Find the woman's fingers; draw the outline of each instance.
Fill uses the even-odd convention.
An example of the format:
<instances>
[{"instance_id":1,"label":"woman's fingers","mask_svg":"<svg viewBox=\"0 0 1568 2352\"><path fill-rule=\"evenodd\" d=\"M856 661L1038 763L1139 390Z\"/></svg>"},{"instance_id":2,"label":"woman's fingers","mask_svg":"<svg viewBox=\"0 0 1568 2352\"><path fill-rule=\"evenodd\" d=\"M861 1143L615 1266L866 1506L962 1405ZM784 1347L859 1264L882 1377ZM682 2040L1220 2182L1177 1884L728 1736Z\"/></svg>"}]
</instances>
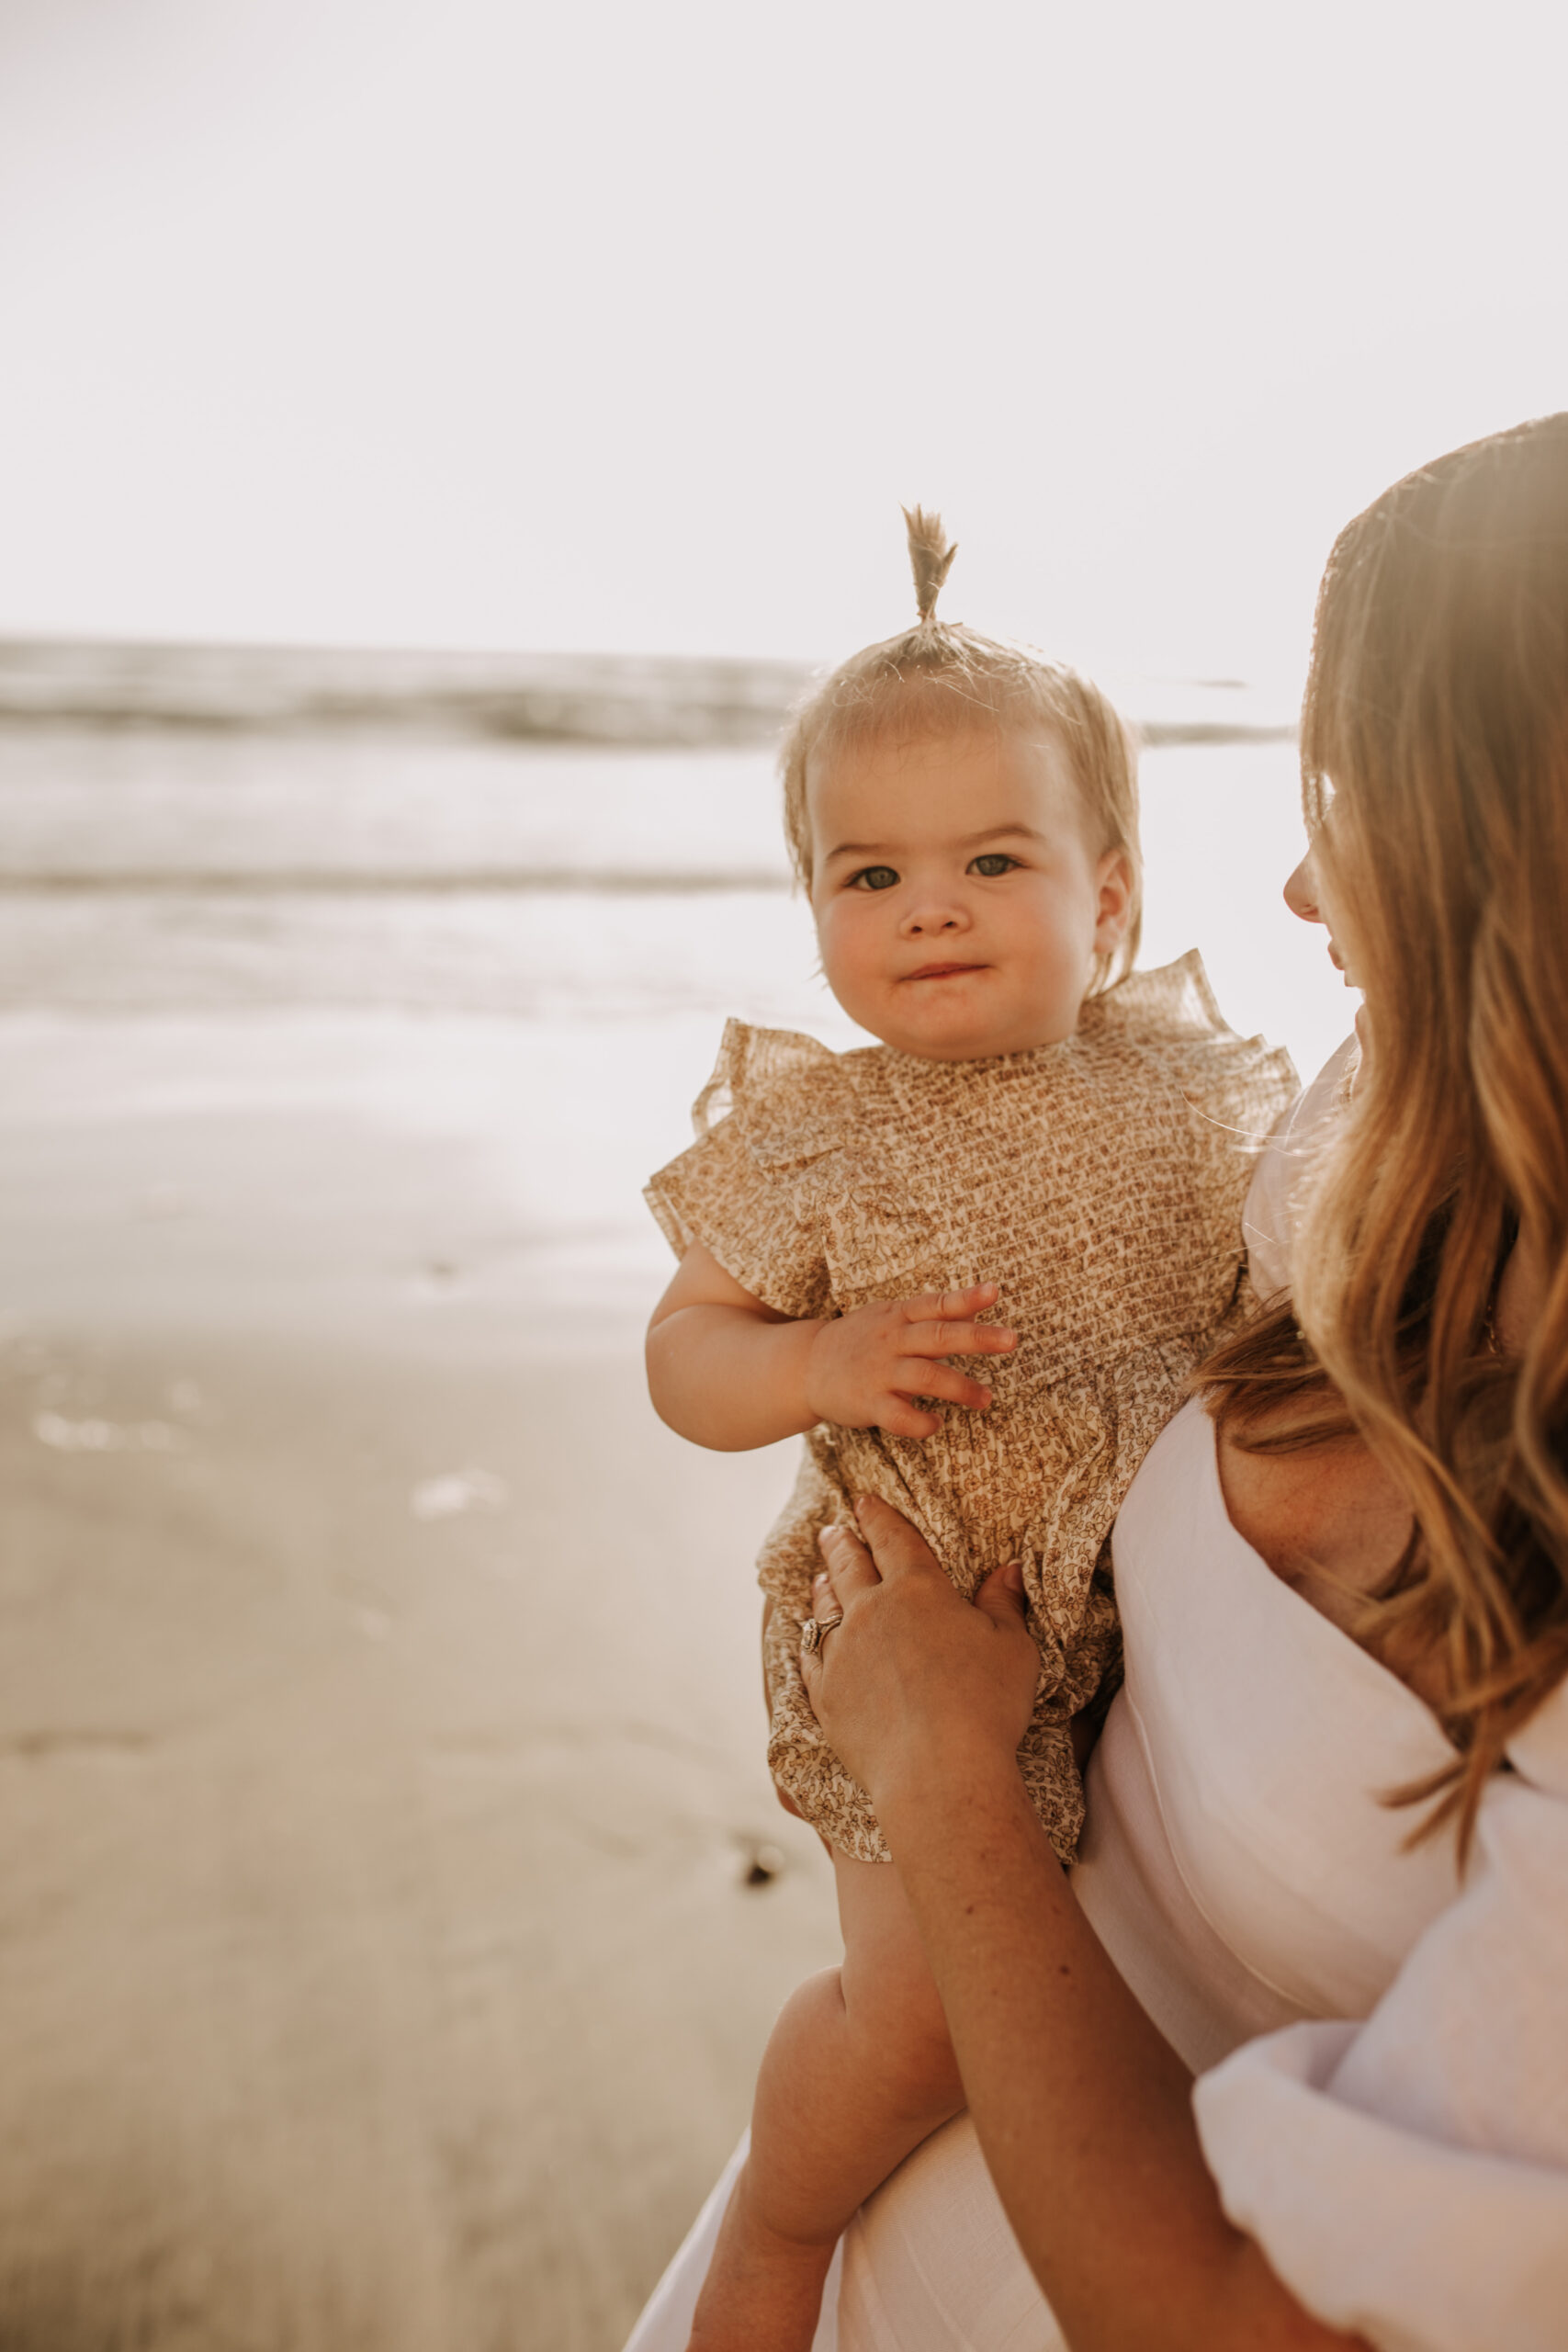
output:
<instances>
[{"instance_id":1,"label":"woman's fingers","mask_svg":"<svg viewBox=\"0 0 1568 2352\"><path fill-rule=\"evenodd\" d=\"M856 1520L879 1578L890 1582L901 1577L930 1577L945 1584L947 1580L928 1543L902 1514L875 1496L863 1496L855 1503Z\"/></svg>"},{"instance_id":2,"label":"woman's fingers","mask_svg":"<svg viewBox=\"0 0 1568 2352\"><path fill-rule=\"evenodd\" d=\"M874 1587L881 1581L868 1548L851 1529L836 1525L818 1531L818 1544L824 1565L812 1580L812 1613L821 1626L830 1628L840 1623L847 1604L856 1592ZM820 1641L814 1649L802 1649L801 1670L808 1690L814 1690L823 1662Z\"/></svg>"},{"instance_id":3,"label":"woman's fingers","mask_svg":"<svg viewBox=\"0 0 1568 2352\"><path fill-rule=\"evenodd\" d=\"M909 1768L926 1771L931 1756L992 1742L1000 1757L1012 1755L1031 1717L1040 1675L1040 1654L1027 1630L1017 1571L998 1571L972 1607L951 1583L923 1539L896 1509L875 1498L861 1498L854 1507L860 1538L842 1527L825 1532L820 1542L829 1576L813 1586L811 1607L817 1627L827 1629L800 1658L807 1699L844 1765L878 1803L878 1792Z\"/></svg>"},{"instance_id":4,"label":"woman's fingers","mask_svg":"<svg viewBox=\"0 0 1568 2352\"><path fill-rule=\"evenodd\" d=\"M852 1529L837 1525L820 1531L818 1543L825 1564L813 1586L825 1575L840 1604L855 1591L875 1586L881 1579L868 1547Z\"/></svg>"},{"instance_id":5,"label":"woman's fingers","mask_svg":"<svg viewBox=\"0 0 1568 2352\"><path fill-rule=\"evenodd\" d=\"M1024 1623L1027 1607L1021 1563L1014 1561L990 1573L974 1592L974 1605L985 1614L998 1622L1010 1621Z\"/></svg>"}]
</instances>

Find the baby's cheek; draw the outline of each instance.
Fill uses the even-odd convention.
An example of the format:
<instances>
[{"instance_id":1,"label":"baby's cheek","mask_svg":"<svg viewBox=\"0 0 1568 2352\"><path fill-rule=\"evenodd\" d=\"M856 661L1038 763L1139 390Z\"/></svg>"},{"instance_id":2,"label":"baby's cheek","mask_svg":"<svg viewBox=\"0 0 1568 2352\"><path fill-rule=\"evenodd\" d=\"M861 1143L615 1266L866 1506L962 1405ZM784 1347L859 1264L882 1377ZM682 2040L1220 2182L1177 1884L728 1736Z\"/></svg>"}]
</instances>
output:
<instances>
[{"instance_id":1,"label":"baby's cheek","mask_svg":"<svg viewBox=\"0 0 1568 2352\"><path fill-rule=\"evenodd\" d=\"M824 975L836 998L852 1012L855 1001L863 998L869 988L874 968L874 941L869 937L870 925L858 924L836 909L817 919L818 942Z\"/></svg>"}]
</instances>

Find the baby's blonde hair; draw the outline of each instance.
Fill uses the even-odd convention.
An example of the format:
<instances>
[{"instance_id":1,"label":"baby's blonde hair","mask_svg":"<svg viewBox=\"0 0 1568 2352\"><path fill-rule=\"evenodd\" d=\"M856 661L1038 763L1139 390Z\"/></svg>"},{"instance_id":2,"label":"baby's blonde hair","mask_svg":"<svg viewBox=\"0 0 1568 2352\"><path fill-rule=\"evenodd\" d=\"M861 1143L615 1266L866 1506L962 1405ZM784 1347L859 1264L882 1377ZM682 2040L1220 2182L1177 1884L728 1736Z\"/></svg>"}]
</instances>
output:
<instances>
[{"instance_id":1,"label":"baby's blonde hair","mask_svg":"<svg viewBox=\"0 0 1568 2352\"><path fill-rule=\"evenodd\" d=\"M1120 946L1098 958L1089 993L1101 992L1124 976L1135 960L1141 927L1142 877L1135 744L1130 731L1110 701L1089 679L1025 645L997 639L936 618L936 602L957 550L946 543L940 516L918 508L905 512L919 617L915 628L854 653L815 687L794 718L781 752L784 828L795 875L809 892L813 865L807 781L809 762L826 752L893 736L906 740L990 725L999 729L1033 725L1050 729L1071 760L1096 855L1118 850L1127 857L1134 875L1129 922Z\"/></svg>"}]
</instances>

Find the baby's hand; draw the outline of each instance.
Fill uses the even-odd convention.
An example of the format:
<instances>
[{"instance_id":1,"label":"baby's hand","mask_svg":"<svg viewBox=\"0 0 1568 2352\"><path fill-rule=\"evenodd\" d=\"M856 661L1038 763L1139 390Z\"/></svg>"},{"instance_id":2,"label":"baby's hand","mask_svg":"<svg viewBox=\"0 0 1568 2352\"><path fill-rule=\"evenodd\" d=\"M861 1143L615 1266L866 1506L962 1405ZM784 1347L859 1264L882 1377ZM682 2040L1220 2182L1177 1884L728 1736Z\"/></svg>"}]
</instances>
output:
<instances>
[{"instance_id":1,"label":"baby's hand","mask_svg":"<svg viewBox=\"0 0 1568 2352\"><path fill-rule=\"evenodd\" d=\"M915 1396L931 1397L980 1411L990 1406L992 1391L942 1361L952 1356L1006 1352L1017 1345L1014 1332L972 1319L997 1301L998 1285L986 1283L961 1292L933 1294L858 1308L821 1325L813 1341L807 1369L807 1403L819 1419L849 1428L879 1427L889 1433L914 1438L929 1437L941 1427L941 1417L915 1406Z\"/></svg>"}]
</instances>

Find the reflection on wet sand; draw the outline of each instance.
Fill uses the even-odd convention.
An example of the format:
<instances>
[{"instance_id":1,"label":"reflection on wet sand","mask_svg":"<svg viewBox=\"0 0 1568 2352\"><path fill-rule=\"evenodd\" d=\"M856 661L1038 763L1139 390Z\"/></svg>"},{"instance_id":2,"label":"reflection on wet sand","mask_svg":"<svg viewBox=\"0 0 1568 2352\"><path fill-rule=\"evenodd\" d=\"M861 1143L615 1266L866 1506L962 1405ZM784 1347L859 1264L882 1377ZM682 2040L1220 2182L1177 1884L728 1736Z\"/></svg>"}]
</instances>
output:
<instances>
[{"instance_id":1,"label":"reflection on wet sand","mask_svg":"<svg viewBox=\"0 0 1568 2352\"><path fill-rule=\"evenodd\" d=\"M458 1046L449 1028L398 1043L405 1120L365 1097L362 1032L299 1029L281 1057L257 1034L0 1023L0 1091L13 1107L0 1200L6 1333L0 1351L0 2051L8 2120L0 2141L0 2339L10 2352L96 2352L107 2346L613 2351L740 2126L756 2049L791 1982L832 1955L831 1891L813 1842L774 1811L761 1770L749 1555L789 1476L787 1459L704 1460L661 1430L644 1403L632 1317L538 1283L495 1137L439 1106ZM482 1037L468 1052L502 1106L529 1080L513 1045ZM748 1884L759 1844L781 1849L783 1871Z\"/></svg>"}]
</instances>

